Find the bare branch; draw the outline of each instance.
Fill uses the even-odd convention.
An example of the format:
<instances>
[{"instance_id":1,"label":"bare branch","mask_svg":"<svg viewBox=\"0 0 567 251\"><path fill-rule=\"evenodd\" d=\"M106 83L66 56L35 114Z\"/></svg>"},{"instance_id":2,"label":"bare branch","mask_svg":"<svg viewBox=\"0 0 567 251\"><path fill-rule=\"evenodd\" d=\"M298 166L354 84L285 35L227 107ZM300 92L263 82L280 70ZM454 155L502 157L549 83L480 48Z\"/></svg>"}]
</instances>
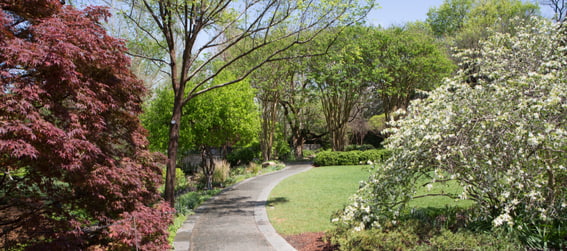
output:
<instances>
[{"instance_id":1,"label":"bare branch","mask_svg":"<svg viewBox=\"0 0 567 251\"><path fill-rule=\"evenodd\" d=\"M148 60L155 62L159 62L161 63L168 64L168 62L162 59L155 58L147 56L137 54L127 51L126 54L133 57L136 57Z\"/></svg>"}]
</instances>

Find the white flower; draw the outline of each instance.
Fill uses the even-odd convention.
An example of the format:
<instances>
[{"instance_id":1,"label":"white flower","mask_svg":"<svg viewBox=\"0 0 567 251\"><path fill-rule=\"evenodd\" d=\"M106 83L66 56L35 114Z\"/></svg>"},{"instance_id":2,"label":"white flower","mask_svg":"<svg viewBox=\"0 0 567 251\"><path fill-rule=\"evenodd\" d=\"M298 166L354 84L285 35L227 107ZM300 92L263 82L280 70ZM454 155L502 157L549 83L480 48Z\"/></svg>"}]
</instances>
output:
<instances>
[{"instance_id":1,"label":"white flower","mask_svg":"<svg viewBox=\"0 0 567 251\"><path fill-rule=\"evenodd\" d=\"M509 214L505 213L500 215L496 218L493 221L493 225L496 227L501 226L504 222L509 223L507 224L511 226L513 225L513 221L511 216Z\"/></svg>"}]
</instances>

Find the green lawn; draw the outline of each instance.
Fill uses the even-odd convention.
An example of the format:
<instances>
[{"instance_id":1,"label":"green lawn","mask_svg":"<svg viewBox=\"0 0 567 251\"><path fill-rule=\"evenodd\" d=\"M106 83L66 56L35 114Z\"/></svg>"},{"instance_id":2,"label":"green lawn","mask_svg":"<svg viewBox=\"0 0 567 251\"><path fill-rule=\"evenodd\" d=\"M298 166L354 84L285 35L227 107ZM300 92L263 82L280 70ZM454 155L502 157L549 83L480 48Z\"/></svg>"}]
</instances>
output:
<instances>
[{"instance_id":1,"label":"green lawn","mask_svg":"<svg viewBox=\"0 0 567 251\"><path fill-rule=\"evenodd\" d=\"M472 206L474 202L470 200L456 200L452 198L445 196L428 196L411 200L408 204L408 208L423 208L427 207L436 208L444 208L448 206L455 206L465 208ZM463 189L456 180L450 181L443 183L434 183L429 189L424 185L431 181L428 179L423 178L419 180L418 179L418 183L425 184L420 187L415 195L416 197L421 196L427 194L449 194L458 195L462 193Z\"/></svg>"},{"instance_id":2,"label":"green lawn","mask_svg":"<svg viewBox=\"0 0 567 251\"><path fill-rule=\"evenodd\" d=\"M358 188L360 180L366 180L370 174L365 166L330 166L314 168L309 171L295 175L283 181L273 189L269 197L267 208L270 221L278 233L285 235L297 234L307 232L319 232L329 230L333 227L330 221L331 216L348 202L348 198L354 194ZM427 208L443 208L450 206L469 207L474 203L469 200L456 200L443 196L417 198L409 203L408 207ZM417 192L416 197L428 193L440 194L445 193L458 194L462 192L462 188L454 180L445 184L437 183L429 190L424 186ZM428 180L423 179L417 182L425 184Z\"/></svg>"},{"instance_id":3,"label":"green lawn","mask_svg":"<svg viewBox=\"0 0 567 251\"><path fill-rule=\"evenodd\" d=\"M342 209L347 202L349 197L355 193L359 186L359 181L368 179L369 175L368 169L363 166L330 166L314 168L304 173L298 174L284 180L273 189L270 195L267 207L267 211L271 222L278 233L285 235L296 234L306 232L319 232L331 229L330 219L332 214L338 210Z\"/></svg>"}]
</instances>

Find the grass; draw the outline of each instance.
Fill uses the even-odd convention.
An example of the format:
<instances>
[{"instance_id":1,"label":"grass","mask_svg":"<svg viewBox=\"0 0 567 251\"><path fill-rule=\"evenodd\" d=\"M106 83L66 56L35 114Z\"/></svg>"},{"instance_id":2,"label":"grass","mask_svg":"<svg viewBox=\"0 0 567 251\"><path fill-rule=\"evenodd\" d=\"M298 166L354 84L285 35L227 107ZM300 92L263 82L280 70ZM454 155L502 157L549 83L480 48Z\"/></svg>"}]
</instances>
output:
<instances>
[{"instance_id":1,"label":"grass","mask_svg":"<svg viewBox=\"0 0 567 251\"><path fill-rule=\"evenodd\" d=\"M455 207L467 208L473 205L475 203L470 200L456 200L447 196L428 196L414 199L408 203L408 208L444 208L448 206ZM421 178L418 183L422 184L415 195L416 197L428 194L445 194L457 196L463 192L463 189L458 182L453 180L443 183L434 183L430 189L426 188L426 184L432 180L425 178Z\"/></svg>"},{"instance_id":2,"label":"grass","mask_svg":"<svg viewBox=\"0 0 567 251\"><path fill-rule=\"evenodd\" d=\"M348 198L356 192L360 181L368 179L369 173L364 166L330 166L326 167L315 168L307 172L293 176L283 181L272 190L267 204L267 209L270 220L277 232L284 235L290 235L308 232L321 232L334 228L330 221L331 216L348 202ZM442 209L448 206L464 208L470 207L474 203L469 200L457 200L443 196L428 196L412 200L407 207L412 208ZM419 181L422 185L415 196L427 194L450 194L457 195L462 192L462 188L455 180L444 183L435 183L429 190L425 185L428 180L424 179Z\"/></svg>"},{"instance_id":3,"label":"grass","mask_svg":"<svg viewBox=\"0 0 567 251\"><path fill-rule=\"evenodd\" d=\"M355 193L359 186L359 182L368 178L369 174L368 169L363 166L328 166L324 167L314 168L306 172L295 175L283 181L274 188L271 193L267 205L267 211L271 222L274 227L280 234L289 235L307 232L319 232L328 230L332 228L330 221L331 215L342 208L347 202L349 197Z\"/></svg>"}]
</instances>

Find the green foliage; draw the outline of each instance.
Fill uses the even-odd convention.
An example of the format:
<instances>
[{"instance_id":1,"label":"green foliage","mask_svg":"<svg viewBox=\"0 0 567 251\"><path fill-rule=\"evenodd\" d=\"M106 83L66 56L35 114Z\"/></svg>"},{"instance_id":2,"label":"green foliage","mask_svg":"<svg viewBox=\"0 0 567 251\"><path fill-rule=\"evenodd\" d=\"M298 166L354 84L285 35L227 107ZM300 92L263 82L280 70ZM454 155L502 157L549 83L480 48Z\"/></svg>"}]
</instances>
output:
<instances>
[{"instance_id":1,"label":"green foliage","mask_svg":"<svg viewBox=\"0 0 567 251\"><path fill-rule=\"evenodd\" d=\"M347 165L355 165L364 164L376 162L381 162L385 160L389 155L389 151L382 149L376 149L372 150L363 151L355 150L346 152L330 151L324 151L317 154L314 160L314 165L319 166Z\"/></svg>"},{"instance_id":2,"label":"green foliage","mask_svg":"<svg viewBox=\"0 0 567 251\"><path fill-rule=\"evenodd\" d=\"M424 250L490 250L494 251L505 250L520 250L522 249L517 240L508 238L507 237L492 233L476 233L468 231L463 231L453 232L444 228L439 234L429 239L430 245L418 247L415 249Z\"/></svg>"},{"instance_id":3,"label":"green foliage","mask_svg":"<svg viewBox=\"0 0 567 251\"><path fill-rule=\"evenodd\" d=\"M325 151L318 153L314 160L314 166L323 166L344 165L356 165L360 164L359 161L359 156L360 151L343 152L335 151Z\"/></svg>"},{"instance_id":4,"label":"green foliage","mask_svg":"<svg viewBox=\"0 0 567 251\"><path fill-rule=\"evenodd\" d=\"M510 250L521 249L518 239L504 232L474 231L463 229L469 222L467 215L468 209L452 207L444 208L421 208L406 214L397 221L391 222L380 229L357 229L353 231L349 227L340 226L326 233L333 244L339 245L341 250Z\"/></svg>"},{"instance_id":5,"label":"green foliage","mask_svg":"<svg viewBox=\"0 0 567 251\"><path fill-rule=\"evenodd\" d=\"M314 158L314 156L316 156L319 151L313 150L303 150L303 157L306 158Z\"/></svg>"},{"instance_id":6,"label":"green foliage","mask_svg":"<svg viewBox=\"0 0 567 251\"><path fill-rule=\"evenodd\" d=\"M262 169L262 165L252 162L250 162L247 167L246 170L251 173L255 175L257 175Z\"/></svg>"},{"instance_id":7,"label":"green foliage","mask_svg":"<svg viewBox=\"0 0 567 251\"><path fill-rule=\"evenodd\" d=\"M179 216L181 214L183 215L187 215L189 214L204 201L217 194L222 190L219 189L212 190L207 190L185 193L178 197L177 198L175 205L176 212Z\"/></svg>"},{"instance_id":8,"label":"green foliage","mask_svg":"<svg viewBox=\"0 0 567 251\"><path fill-rule=\"evenodd\" d=\"M538 13L539 8L537 4L526 1L518 0L446 0L440 7L429 9L427 22L437 36L447 38L458 48L475 48L479 47L479 41L488 37L490 30L495 31L513 33L520 24L516 18L526 20Z\"/></svg>"},{"instance_id":9,"label":"green foliage","mask_svg":"<svg viewBox=\"0 0 567 251\"><path fill-rule=\"evenodd\" d=\"M370 130L376 133L379 133L386 129L386 122L387 124L385 113L383 113L381 114L372 116L368 121L369 127Z\"/></svg>"},{"instance_id":10,"label":"green foliage","mask_svg":"<svg viewBox=\"0 0 567 251\"><path fill-rule=\"evenodd\" d=\"M521 241L526 244L527 247L531 249L542 250L547 250L551 248L557 248L555 249L563 250L567 248L567 222L560 220L552 220L554 221L542 222L518 223L518 230L516 234Z\"/></svg>"},{"instance_id":11,"label":"green foliage","mask_svg":"<svg viewBox=\"0 0 567 251\"><path fill-rule=\"evenodd\" d=\"M331 238L332 243L340 245L340 250L359 251L390 250L408 250L414 246L419 240L418 236L409 231L401 229L386 232L379 230L370 230L357 232L351 231L347 231L340 235L331 232L330 234L336 236L342 236L339 238Z\"/></svg>"},{"instance_id":12,"label":"green foliage","mask_svg":"<svg viewBox=\"0 0 567 251\"><path fill-rule=\"evenodd\" d=\"M372 145L368 144L363 144L365 145L349 145L345 147L345 151L352 151L356 150L361 151L372 150L376 148Z\"/></svg>"},{"instance_id":13,"label":"green foliage","mask_svg":"<svg viewBox=\"0 0 567 251\"><path fill-rule=\"evenodd\" d=\"M181 126L179 149L183 151L194 149L202 145L213 147L218 147L228 144L247 144L256 138L259 130L259 124L257 108L254 102L255 91L250 86L248 82L244 81L239 83L203 94L192 99L183 109L183 116L181 120ZM173 105L173 91L167 87L156 90L155 96L146 103L145 111L141 118L143 124L149 131L150 149L164 153L167 149L169 138L169 127L171 120ZM214 83L234 78L232 73L226 71L215 78Z\"/></svg>"},{"instance_id":14,"label":"green foliage","mask_svg":"<svg viewBox=\"0 0 567 251\"><path fill-rule=\"evenodd\" d=\"M456 67L436 39L431 35L431 31L419 22L402 27L394 27L380 32L376 32L371 36L373 55L373 70L374 78L377 82L377 90L383 103L383 110L385 114L385 120L390 120L393 112L399 109L406 109L412 99L419 95L421 91L429 91L442 84L442 79L449 76Z\"/></svg>"},{"instance_id":15,"label":"green foliage","mask_svg":"<svg viewBox=\"0 0 567 251\"><path fill-rule=\"evenodd\" d=\"M279 140L275 142L275 150L277 154L278 159L281 160L286 160L291 157L291 148L288 142L284 140Z\"/></svg>"},{"instance_id":16,"label":"green foliage","mask_svg":"<svg viewBox=\"0 0 567 251\"><path fill-rule=\"evenodd\" d=\"M429 10L427 14L427 22L431 27L436 36L440 36L447 35L451 36L461 29L470 10L472 8L473 0L446 0L438 7L434 7Z\"/></svg>"},{"instance_id":17,"label":"green foliage","mask_svg":"<svg viewBox=\"0 0 567 251\"><path fill-rule=\"evenodd\" d=\"M185 174L181 168L176 168L175 171L175 192L179 192L185 190L188 186L189 185L186 177ZM163 179L164 181L166 177L166 173L164 169L162 172ZM161 186L161 191L163 191L164 185Z\"/></svg>"},{"instance_id":18,"label":"green foliage","mask_svg":"<svg viewBox=\"0 0 567 251\"><path fill-rule=\"evenodd\" d=\"M260 146L257 144L253 144L253 145L245 147L237 148L227 155L227 160L233 168L234 167L242 165L246 165L256 159L259 159L261 154L260 150Z\"/></svg>"}]
</instances>

